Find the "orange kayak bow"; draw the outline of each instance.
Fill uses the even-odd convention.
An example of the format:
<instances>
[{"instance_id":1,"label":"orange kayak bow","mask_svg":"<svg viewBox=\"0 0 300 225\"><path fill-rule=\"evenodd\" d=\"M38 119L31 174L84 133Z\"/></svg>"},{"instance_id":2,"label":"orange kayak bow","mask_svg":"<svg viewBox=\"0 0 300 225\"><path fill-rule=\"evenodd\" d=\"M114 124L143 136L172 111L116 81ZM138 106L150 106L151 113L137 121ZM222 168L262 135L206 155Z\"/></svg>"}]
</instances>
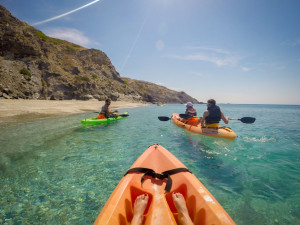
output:
<instances>
[{"instance_id":1,"label":"orange kayak bow","mask_svg":"<svg viewBox=\"0 0 300 225\"><path fill-rule=\"evenodd\" d=\"M173 225L177 224L177 211L172 199L172 192L179 192L184 196L190 216L195 225L204 225L208 224L221 225L231 225L236 224L217 201L204 186L186 167L186 166L167 150L159 145L156 144L151 146L137 159L124 176L111 195L93 225L125 225L130 224L133 217L133 207L136 197L142 194L148 194L149 198L147 206L144 215L144 220L143 224L148 225Z\"/></svg>"}]
</instances>

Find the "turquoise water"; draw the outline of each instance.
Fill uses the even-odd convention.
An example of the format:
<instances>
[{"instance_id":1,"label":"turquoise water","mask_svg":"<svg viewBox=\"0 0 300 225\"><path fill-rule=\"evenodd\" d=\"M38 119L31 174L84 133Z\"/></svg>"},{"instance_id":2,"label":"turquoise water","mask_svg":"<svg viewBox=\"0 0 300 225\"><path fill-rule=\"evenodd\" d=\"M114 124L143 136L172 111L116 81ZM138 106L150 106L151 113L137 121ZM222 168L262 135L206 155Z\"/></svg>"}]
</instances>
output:
<instances>
[{"instance_id":1,"label":"turquoise water","mask_svg":"<svg viewBox=\"0 0 300 225\"><path fill-rule=\"evenodd\" d=\"M258 105L221 105L224 114L232 118L238 118L249 116L257 118L254 124L245 124L239 121L230 121L229 125L239 136L233 141L196 135L179 128L170 122L160 122L156 116L170 116L173 112L184 113L185 105L167 105L160 107L152 104L151 106L119 110L129 112L130 116L125 119L114 123L92 127L82 127L79 120L95 116L91 113L15 123L0 124L0 224L92 224L111 193L129 167L150 145L157 143L165 147L183 162L201 181L225 209L237 224L245 225L262 224L300 224L300 106ZM198 112L204 112L204 105L196 105Z\"/></svg>"}]
</instances>

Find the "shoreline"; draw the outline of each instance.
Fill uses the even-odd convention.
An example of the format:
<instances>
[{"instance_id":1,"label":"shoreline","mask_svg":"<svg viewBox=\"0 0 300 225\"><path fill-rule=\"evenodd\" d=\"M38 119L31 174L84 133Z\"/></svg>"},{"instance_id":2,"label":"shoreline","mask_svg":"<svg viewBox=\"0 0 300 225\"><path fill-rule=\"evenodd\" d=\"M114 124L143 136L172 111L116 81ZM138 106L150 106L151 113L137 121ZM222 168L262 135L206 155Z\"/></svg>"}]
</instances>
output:
<instances>
[{"instance_id":1,"label":"shoreline","mask_svg":"<svg viewBox=\"0 0 300 225\"><path fill-rule=\"evenodd\" d=\"M45 118L60 116L65 115L78 114L93 111L100 111L101 107L105 104L105 101L91 100L86 101L80 100L36 100L14 99L0 99L0 123L7 122L15 122L27 120L31 120ZM136 103L121 101L112 101L110 108L113 109L130 108L144 106L149 104L143 103Z\"/></svg>"}]
</instances>

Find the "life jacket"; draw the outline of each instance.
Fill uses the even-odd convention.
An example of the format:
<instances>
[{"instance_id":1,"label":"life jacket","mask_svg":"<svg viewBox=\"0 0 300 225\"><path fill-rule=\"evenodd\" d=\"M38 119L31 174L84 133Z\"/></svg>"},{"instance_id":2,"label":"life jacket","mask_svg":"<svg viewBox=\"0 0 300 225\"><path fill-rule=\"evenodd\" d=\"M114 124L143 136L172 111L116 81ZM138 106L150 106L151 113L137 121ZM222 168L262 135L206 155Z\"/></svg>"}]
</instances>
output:
<instances>
[{"instance_id":1,"label":"life jacket","mask_svg":"<svg viewBox=\"0 0 300 225\"><path fill-rule=\"evenodd\" d=\"M188 107L186 110L185 114L187 114L191 116L197 116L197 113L195 108L193 107Z\"/></svg>"},{"instance_id":2,"label":"life jacket","mask_svg":"<svg viewBox=\"0 0 300 225\"><path fill-rule=\"evenodd\" d=\"M102 114L101 114L96 118L99 119L105 119L106 117Z\"/></svg>"},{"instance_id":3,"label":"life jacket","mask_svg":"<svg viewBox=\"0 0 300 225\"><path fill-rule=\"evenodd\" d=\"M221 118L221 111L219 107L217 106L210 106L212 107L208 107L207 109L209 112L209 117L208 115L205 119L205 124L215 124L220 122Z\"/></svg>"},{"instance_id":4,"label":"life jacket","mask_svg":"<svg viewBox=\"0 0 300 225\"><path fill-rule=\"evenodd\" d=\"M193 125L198 121L198 118L196 118L190 117L192 118L188 118L186 122L186 124Z\"/></svg>"}]
</instances>

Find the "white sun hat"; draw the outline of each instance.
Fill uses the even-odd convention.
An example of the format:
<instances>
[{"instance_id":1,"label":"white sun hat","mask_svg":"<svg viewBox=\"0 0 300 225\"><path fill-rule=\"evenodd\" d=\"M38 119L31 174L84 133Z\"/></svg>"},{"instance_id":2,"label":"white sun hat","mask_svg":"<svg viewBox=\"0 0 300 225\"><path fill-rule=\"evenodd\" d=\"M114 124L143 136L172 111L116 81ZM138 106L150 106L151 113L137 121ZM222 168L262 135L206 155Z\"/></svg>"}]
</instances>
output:
<instances>
[{"instance_id":1,"label":"white sun hat","mask_svg":"<svg viewBox=\"0 0 300 225\"><path fill-rule=\"evenodd\" d=\"M191 102L189 102L185 105L188 107L192 107L193 105L193 103Z\"/></svg>"}]
</instances>

